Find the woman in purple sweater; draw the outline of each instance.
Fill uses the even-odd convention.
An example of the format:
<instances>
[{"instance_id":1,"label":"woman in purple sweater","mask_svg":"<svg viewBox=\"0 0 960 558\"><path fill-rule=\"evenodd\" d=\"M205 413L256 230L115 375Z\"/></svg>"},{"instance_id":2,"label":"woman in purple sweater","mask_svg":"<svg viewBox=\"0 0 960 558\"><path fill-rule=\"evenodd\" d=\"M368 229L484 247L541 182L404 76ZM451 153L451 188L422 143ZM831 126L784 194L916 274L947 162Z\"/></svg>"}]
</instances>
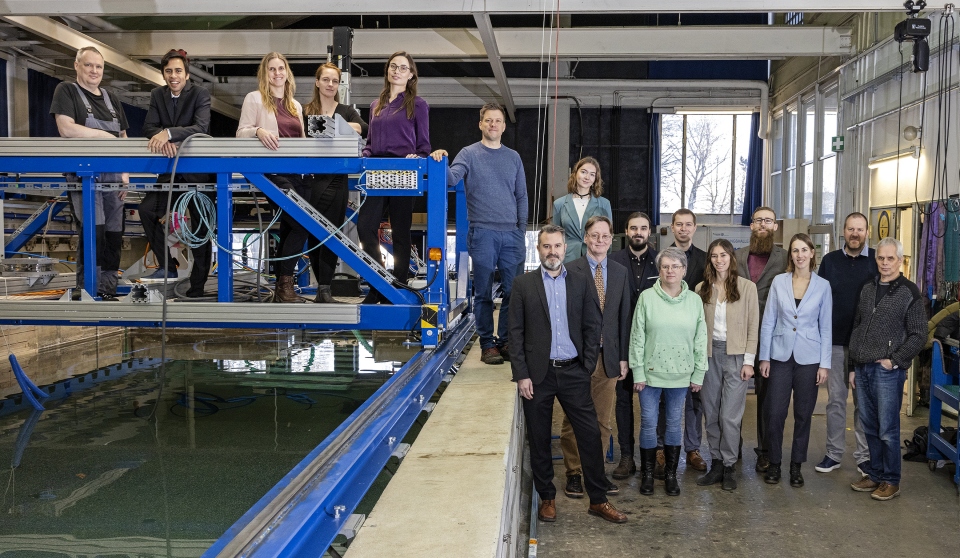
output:
<instances>
[{"instance_id":1,"label":"woman in purple sweater","mask_svg":"<svg viewBox=\"0 0 960 558\"><path fill-rule=\"evenodd\" d=\"M429 107L423 99L417 96L417 72L414 60L406 53L401 51L393 54L385 65L384 74L384 86L377 100L371 103L367 144L363 151L364 157L402 157L411 158L428 156L431 150L429 136ZM366 253L376 261L382 261L379 246L379 228L386 209L391 224L394 261L394 275L397 281L406 283L409 275L409 264L411 249L410 233L414 203L417 198L412 196L371 196L365 199L358 218L358 235ZM388 302L380 293L372 288L362 303L369 304Z\"/></svg>"}]
</instances>

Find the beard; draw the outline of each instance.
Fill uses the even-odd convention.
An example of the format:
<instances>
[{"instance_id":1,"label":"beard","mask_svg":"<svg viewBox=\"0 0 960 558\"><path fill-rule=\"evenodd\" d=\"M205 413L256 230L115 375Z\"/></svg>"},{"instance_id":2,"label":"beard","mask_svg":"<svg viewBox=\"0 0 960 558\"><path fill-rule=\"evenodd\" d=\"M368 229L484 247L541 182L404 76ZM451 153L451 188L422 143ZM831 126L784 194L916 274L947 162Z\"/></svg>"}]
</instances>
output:
<instances>
[{"instance_id":1,"label":"beard","mask_svg":"<svg viewBox=\"0 0 960 558\"><path fill-rule=\"evenodd\" d=\"M541 262L544 268L550 271L556 271L561 267L562 263L562 259L553 255L550 255Z\"/></svg>"},{"instance_id":2,"label":"beard","mask_svg":"<svg viewBox=\"0 0 960 558\"><path fill-rule=\"evenodd\" d=\"M644 250L647 246L648 239L644 238L638 239L635 237L631 237L629 240L629 245L631 249L638 252Z\"/></svg>"},{"instance_id":3,"label":"beard","mask_svg":"<svg viewBox=\"0 0 960 558\"><path fill-rule=\"evenodd\" d=\"M755 232L751 233L749 248L749 253L754 254L763 255L770 254L774 245L772 232L768 231L766 233L762 234Z\"/></svg>"},{"instance_id":4,"label":"beard","mask_svg":"<svg viewBox=\"0 0 960 558\"><path fill-rule=\"evenodd\" d=\"M852 250L858 251L863 248L863 238L858 236L854 236L845 240L848 247Z\"/></svg>"}]
</instances>

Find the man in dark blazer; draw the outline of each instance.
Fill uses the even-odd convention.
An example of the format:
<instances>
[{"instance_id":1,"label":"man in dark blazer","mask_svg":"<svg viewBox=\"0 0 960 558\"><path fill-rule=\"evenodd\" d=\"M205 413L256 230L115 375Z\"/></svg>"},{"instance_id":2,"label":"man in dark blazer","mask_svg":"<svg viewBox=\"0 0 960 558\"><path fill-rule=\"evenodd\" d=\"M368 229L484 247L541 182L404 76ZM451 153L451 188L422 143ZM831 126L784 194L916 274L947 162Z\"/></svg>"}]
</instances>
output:
<instances>
[{"instance_id":1,"label":"man in dark blazer","mask_svg":"<svg viewBox=\"0 0 960 558\"><path fill-rule=\"evenodd\" d=\"M205 134L209 133L211 97L206 89L191 84L189 80L189 60L184 51L171 50L161 60L161 69L166 85L152 89L149 108L143 127L143 134L150 139L148 146L151 152L173 157L182 141L192 134ZM159 266L156 272L143 279L177 278L177 261L166 246L166 227L159 222L166 212L168 196L166 192L148 192L139 206L140 219L146 236ZM188 298L203 296L203 289L210 267L212 249L209 242L200 247L193 249L194 263L190 279L191 286L187 293ZM216 181L214 176L206 174L177 174L177 182L194 183L207 183ZM189 207L193 229L202 235L206 233L195 204L191 203ZM169 173L158 177L158 183L166 183L170 181Z\"/></svg>"},{"instance_id":2,"label":"man in dark blazer","mask_svg":"<svg viewBox=\"0 0 960 558\"><path fill-rule=\"evenodd\" d=\"M602 316L596 290L591 288L592 278L564 267L565 242L563 227L547 224L538 232L537 247L541 267L515 278L509 315L512 379L517 382L526 420L535 488L540 498L537 517L543 521L556 521L554 476L551 447L551 432L554 398L559 400L573 428L585 478L586 491L590 499L589 513L615 523L624 523L627 518L607 501L608 483L605 476L597 415L590 395L591 373L597 365Z\"/></svg>"},{"instance_id":3,"label":"man in dark blazer","mask_svg":"<svg viewBox=\"0 0 960 558\"><path fill-rule=\"evenodd\" d=\"M778 228L775 212L769 207L761 206L754 211L750 227L751 231L750 245L737 249L735 255L740 276L750 279L757 287L760 317L762 319L771 283L774 277L786 271L789 256L784 249L774 244L774 233ZM758 444L755 450L758 456L755 471L764 472L769 464L765 442L765 422L763 418L763 407L766 397L766 379L757 374L754 378L757 407Z\"/></svg>"},{"instance_id":4,"label":"man in dark blazer","mask_svg":"<svg viewBox=\"0 0 960 558\"><path fill-rule=\"evenodd\" d=\"M610 254L609 260L620 264L628 270L628 286L630 297L628 324L632 324L634 311L640 294L654 285L659 275L656 265L657 251L648 244L652 229L651 219L644 213L636 212L628 216L625 232L627 245L624 249ZM633 409L634 396L632 372L628 370L626 377L617 382L615 411L620 453L620 462L611 475L618 480L627 479L637 471L634 456L636 439L635 434L635 419ZM625 329L629 336L630 325Z\"/></svg>"},{"instance_id":5,"label":"man in dark blazer","mask_svg":"<svg viewBox=\"0 0 960 558\"><path fill-rule=\"evenodd\" d=\"M566 266L569 271L584 274L593 279L593 286L599 299L602 313L602 332L600 344L600 356L591 376L591 397L597 414L601 445L605 454L608 441L612 438L612 420L615 406L617 381L626 377L628 369L628 351L630 327L630 296L627 268L608 259L607 253L612 243L612 223L606 216L596 215L589 218L585 224L586 255L571 262ZM567 480L564 492L568 497L583 498L582 470L575 437L569 420L565 417L561 425L560 446L563 455ZM615 494L620 491L616 485L609 483L607 494Z\"/></svg>"}]
</instances>

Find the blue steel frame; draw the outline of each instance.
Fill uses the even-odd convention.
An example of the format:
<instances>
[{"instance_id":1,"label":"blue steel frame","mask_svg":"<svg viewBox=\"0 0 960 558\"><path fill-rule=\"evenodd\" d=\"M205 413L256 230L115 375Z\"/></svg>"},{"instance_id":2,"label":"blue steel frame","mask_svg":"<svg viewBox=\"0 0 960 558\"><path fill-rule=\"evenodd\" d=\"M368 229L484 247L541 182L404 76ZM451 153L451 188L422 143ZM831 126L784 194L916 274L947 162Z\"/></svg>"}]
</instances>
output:
<instances>
[{"instance_id":1,"label":"blue steel frame","mask_svg":"<svg viewBox=\"0 0 960 558\"><path fill-rule=\"evenodd\" d=\"M267 197L319 238L326 238L329 233L266 178L266 174L357 174L367 171L417 171L417 189L367 189L368 196L427 195L427 215L426 240L428 249L439 248L441 256L439 261L427 259L427 286L422 292L424 304L436 308L436 328L419 319L424 309L413 292L396 288L366 265L363 260L335 238L330 238L326 244L339 257L391 301L394 305L361 305L359 329L384 329L407 330L420 326L424 347L436 346L449 321L449 310L461 302L450 300L446 269L446 236L447 212L446 159L438 163L431 158L414 159L343 157L232 157L192 156L180 158L177 173L212 173L217 175L217 241L222 246L231 246L233 203L230 186L232 173L240 173ZM95 219L95 178L98 174L121 172L163 174L173 171L171 159L149 155L141 157L103 155L96 157L64 156L5 156L0 152L0 172L19 173L74 173L81 179L83 200L83 222L92 223ZM233 265L219 265L218 270L218 298L220 302L233 302ZM95 227L83 227L83 261L92 262L96 259ZM85 265L83 284L88 293L96 293L95 265ZM466 225L466 207L461 183L457 192L457 223ZM457 226L457 252L466 250L466 226ZM292 328L324 328L315 324L288 324ZM206 327L215 327L219 324L213 319Z\"/></svg>"},{"instance_id":2,"label":"blue steel frame","mask_svg":"<svg viewBox=\"0 0 960 558\"><path fill-rule=\"evenodd\" d=\"M47 205L42 212L38 215L18 234L12 237L6 243L4 247L5 257L12 257L24 247L28 243L30 239L41 231L46 224L48 219L57 216L66 206L67 202L52 202Z\"/></svg>"},{"instance_id":3,"label":"blue steel frame","mask_svg":"<svg viewBox=\"0 0 960 558\"><path fill-rule=\"evenodd\" d=\"M413 424L438 387L442 379L475 332L475 323L472 314L458 324L437 350L420 352L394 375L373 395L265 495L216 541L202 556L206 558L214 558L300 474L345 431L347 427L377 402L378 396L399 382L406 382L386 408L349 442L332 465L313 486L311 482L286 510L282 517L274 520L266 530L268 534L246 555L252 557L314 557L323 554L332 543L347 519L365 495L405 434Z\"/></svg>"}]
</instances>

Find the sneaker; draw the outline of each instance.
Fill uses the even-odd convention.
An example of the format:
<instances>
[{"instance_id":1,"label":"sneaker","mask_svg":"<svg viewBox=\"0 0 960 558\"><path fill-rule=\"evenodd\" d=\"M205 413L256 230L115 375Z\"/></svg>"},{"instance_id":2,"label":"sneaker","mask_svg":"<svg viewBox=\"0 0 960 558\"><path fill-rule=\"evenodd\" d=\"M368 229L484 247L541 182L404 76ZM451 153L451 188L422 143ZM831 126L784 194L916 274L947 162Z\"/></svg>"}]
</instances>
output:
<instances>
[{"instance_id":1,"label":"sneaker","mask_svg":"<svg viewBox=\"0 0 960 558\"><path fill-rule=\"evenodd\" d=\"M167 271L161 268L162 269L158 269L149 275L141 277L141 280L156 280L171 279L179 277L177 271Z\"/></svg>"},{"instance_id":2,"label":"sneaker","mask_svg":"<svg viewBox=\"0 0 960 558\"><path fill-rule=\"evenodd\" d=\"M495 347L491 347L482 350L481 361L486 364L491 365L500 365L504 363L504 360L500 354L499 350Z\"/></svg>"},{"instance_id":3,"label":"sneaker","mask_svg":"<svg viewBox=\"0 0 960 558\"><path fill-rule=\"evenodd\" d=\"M869 459L858 463L857 468L863 478L869 477L869 473L870 463Z\"/></svg>"},{"instance_id":4,"label":"sneaker","mask_svg":"<svg viewBox=\"0 0 960 558\"><path fill-rule=\"evenodd\" d=\"M619 486L613 483L608 480L607 482L608 484L606 492L607 496L618 495L620 492Z\"/></svg>"},{"instance_id":5,"label":"sneaker","mask_svg":"<svg viewBox=\"0 0 960 558\"><path fill-rule=\"evenodd\" d=\"M840 462L836 461L829 457L825 456L822 461L815 466L815 471L822 473L830 472L840 468L841 466Z\"/></svg>"},{"instance_id":6,"label":"sneaker","mask_svg":"<svg viewBox=\"0 0 960 558\"><path fill-rule=\"evenodd\" d=\"M879 484L873 481L868 477L863 477L858 481L850 485L854 491L863 492L872 492L876 490L879 486Z\"/></svg>"},{"instance_id":7,"label":"sneaker","mask_svg":"<svg viewBox=\"0 0 960 558\"><path fill-rule=\"evenodd\" d=\"M564 491L565 495L571 498L583 498L584 494L584 489L582 483L582 476L578 474L567 476L567 482Z\"/></svg>"},{"instance_id":8,"label":"sneaker","mask_svg":"<svg viewBox=\"0 0 960 558\"><path fill-rule=\"evenodd\" d=\"M879 486L871 494L871 498L876 500L883 501L889 500L896 497L900 494L899 486L890 484L886 482L881 482Z\"/></svg>"}]
</instances>

